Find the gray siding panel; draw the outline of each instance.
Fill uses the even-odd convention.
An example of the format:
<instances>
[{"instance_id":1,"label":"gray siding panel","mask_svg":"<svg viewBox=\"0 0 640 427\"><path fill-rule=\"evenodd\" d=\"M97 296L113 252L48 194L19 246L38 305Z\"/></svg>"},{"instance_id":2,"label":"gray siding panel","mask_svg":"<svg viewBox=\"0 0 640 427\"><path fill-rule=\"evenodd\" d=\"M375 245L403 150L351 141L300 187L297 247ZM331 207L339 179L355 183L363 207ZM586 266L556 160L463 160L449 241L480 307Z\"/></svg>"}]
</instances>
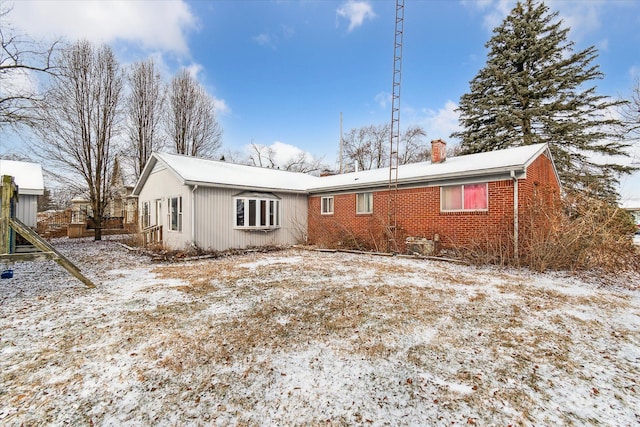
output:
<instances>
[{"instance_id":1,"label":"gray siding panel","mask_svg":"<svg viewBox=\"0 0 640 427\"><path fill-rule=\"evenodd\" d=\"M155 167L140 190L138 200L140 214L143 202L148 202L150 207L151 224L155 224L157 200L161 208L158 224L163 226L164 245L173 249L183 249L194 243L199 247L206 250L242 249L255 246L296 244L307 235L307 196L303 194L273 193L280 198L280 211L281 227L269 232L240 230L234 228L234 196L243 191L237 189L197 186L196 188L182 184L171 171L162 167ZM183 205L182 232L170 231L168 221L168 205L169 197L182 196ZM192 214L195 202L195 221L192 229Z\"/></svg>"},{"instance_id":2,"label":"gray siding panel","mask_svg":"<svg viewBox=\"0 0 640 427\"><path fill-rule=\"evenodd\" d=\"M36 227L37 217L37 195L27 195L21 194L19 196L19 200L16 206L16 217L25 224L30 227Z\"/></svg>"},{"instance_id":3,"label":"gray siding panel","mask_svg":"<svg viewBox=\"0 0 640 427\"><path fill-rule=\"evenodd\" d=\"M307 227L307 196L303 195L275 193L280 198L281 228L271 231L250 231L234 229L234 196L238 194L239 190L205 187L199 187L195 193L196 215L195 228L195 241L198 246L204 249L214 250L241 249L254 246L294 244L306 237Z\"/></svg>"}]
</instances>

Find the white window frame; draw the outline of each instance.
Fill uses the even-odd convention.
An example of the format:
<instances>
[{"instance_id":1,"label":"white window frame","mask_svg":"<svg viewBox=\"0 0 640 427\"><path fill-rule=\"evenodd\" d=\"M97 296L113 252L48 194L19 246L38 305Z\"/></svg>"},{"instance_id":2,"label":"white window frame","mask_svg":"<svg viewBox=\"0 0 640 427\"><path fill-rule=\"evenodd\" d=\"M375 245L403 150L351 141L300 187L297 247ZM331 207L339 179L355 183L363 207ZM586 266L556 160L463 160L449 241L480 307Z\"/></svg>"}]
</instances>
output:
<instances>
[{"instance_id":1,"label":"white window frame","mask_svg":"<svg viewBox=\"0 0 640 427\"><path fill-rule=\"evenodd\" d=\"M442 186L440 188L440 208L441 212L488 212L489 203L488 182L479 182L477 183L471 183L454 185ZM485 190L486 208L478 209L465 209L464 204L465 196L464 198L465 185L478 185L483 183L485 186ZM443 192L445 188L452 188L455 187L461 187L461 209L444 209L444 199Z\"/></svg>"},{"instance_id":2,"label":"white window frame","mask_svg":"<svg viewBox=\"0 0 640 427\"><path fill-rule=\"evenodd\" d=\"M356 193L356 214L372 214L373 212L373 192L365 192L361 193ZM364 201L365 207L365 209L368 208L368 210L362 211L359 210L360 206L359 199L362 197L367 199Z\"/></svg>"},{"instance_id":3,"label":"white window frame","mask_svg":"<svg viewBox=\"0 0 640 427\"><path fill-rule=\"evenodd\" d=\"M183 207L182 196L168 197L168 225L169 231L180 232L182 231ZM175 211L176 220L175 227L174 226L173 215L174 217L174 206L173 202L175 199L177 202L177 211Z\"/></svg>"},{"instance_id":4,"label":"white window frame","mask_svg":"<svg viewBox=\"0 0 640 427\"><path fill-rule=\"evenodd\" d=\"M321 197L321 214L324 215L333 215L334 213L334 197L332 196L323 196L325 197Z\"/></svg>"},{"instance_id":5,"label":"white window frame","mask_svg":"<svg viewBox=\"0 0 640 427\"><path fill-rule=\"evenodd\" d=\"M142 204L141 221L143 229L144 228L146 228L150 226L151 213L150 210L150 202L145 200Z\"/></svg>"},{"instance_id":6,"label":"white window frame","mask_svg":"<svg viewBox=\"0 0 640 427\"><path fill-rule=\"evenodd\" d=\"M162 225L162 199L156 199L154 200L155 216L154 221L156 226ZM150 222L151 218L149 218Z\"/></svg>"},{"instance_id":7,"label":"white window frame","mask_svg":"<svg viewBox=\"0 0 640 427\"><path fill-rule=\"evenodd\" d=\"M233 202L234 210L233 219L234 229L245 230L274 230L281 227L281 207L280 198L265 196L261 197L255 196L235 196ZM240 219L238 206L242 206L242 224L239 225Z\"/></svg>"}]
</instances>

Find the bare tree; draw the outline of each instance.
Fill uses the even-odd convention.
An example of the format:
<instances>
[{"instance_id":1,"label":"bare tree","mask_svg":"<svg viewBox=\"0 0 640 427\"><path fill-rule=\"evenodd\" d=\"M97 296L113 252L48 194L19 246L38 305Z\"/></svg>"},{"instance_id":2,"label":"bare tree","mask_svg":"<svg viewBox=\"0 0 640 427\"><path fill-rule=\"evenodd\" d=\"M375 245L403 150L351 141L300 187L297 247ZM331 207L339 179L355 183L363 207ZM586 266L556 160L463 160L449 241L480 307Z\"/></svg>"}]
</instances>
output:
<instances>
[{"instance_id":1,"label":"bare tree","mask_svg":"<svg viewBox=\"0 0 640 427\"><path fill-rule=\"evenodd\" d=\"M430 148L424 140L426 133L420 126L410 126L405 132L401 134L398 155L398 162L400 165L420 162L428 160L430 157Z\"/></svg>"},{"instance_id":2,"label":"bare tree","mask_svg":"<svg viewBox=\"0 0 640 427\"><path fill-rule=\"evenodd\" d=\"M287 160L281 167L281 169L294 172L307 173L312 174L327 169L327 165L323 163L323 158L316 158L305 152L301 152Z\"/></svg>"},{"instance_id":3,"label":"bare tree","mask_svg":"<svg viewBox=\"0 0 640 427\"><path fill-rule=\"evenodd\" d=\"M279 152L272 146L268 146L251 142L249 152L249 158L247 163L254 166L277 169L295 172L306 173L312 173L320 171L327 168L322 158L316 158L310 154L301 150L287 158L277 159Z\"/></svg>"},{"instance_id":4,"label":"bare tree","mask_svg":"<svg viewBox=\"0 0 640 427\"><path fill-rule=\"evenodd\" d=\"M343 139L343 145L344 155L348 162L346 170L354 170L352 164L357 164L358 169L364 170L388 167L389 156L390 124L381 125L372 125L350 130ZM412 126L401 134L398 156L399 164L414 163L428 159L430 151L424 140L426 133L420 126Z\"/></svg>"},{"instance_id":5,"label":"bare tree","mask_svg":"<svg viewBox=\"0 0 640 427\"><path fill-rule=\"evenodd\" d=\"M101 240L103 220L110 195L109 189L116 150L113 146L113 140L119 130L121 96L124 83L124 78L113 52L109 46L103 45L97 48L87 41L79 41L63 52L59 62L60 74L54 79L42 105L40 123L36 130L42 141L41 147L41 155L63 171L59 176L66 176L67 185L86 191L91 206L95 229L95 240Z\"/></svg>"},{"instance_id":6,"label":"bare tree","mask_svg":"<svg viewBox=\"0 0 640 427\"><path fill-rule=\"evenodd\" d=\"M35 113L35 102L42 99L36 88L34 74L51 74L55 72L55 68L52 63L52 58L58 47L58 42L54 42L47 47L43 47L27 37L14 34L12 28L5 23L11 10L3 0L0 4L0 49L0 128L8 125L25 124L32 124L37 117Z\"/></svg>"},{"instance_id":7,"label":"bare tree","mask_svg":"<svg viewBox=\"0 0 640 427\"><path fill-rule=\"evenodd\" d=\"M128 137L126 153L132 164L136 180L140 176L145 165L152 153L162 147L162 139L158 128L161 120L164 96L160 76L156 69L153 59L134 63L128 75L128 80L130 87L130 92L126 102L127 128Z\"/></svg>"},{"instance_id":8,"label":"bare tree","mask_svg":"<svg viewBox=\"0 0 640 427\"><path fill-rule=\"evenodd\" d=\"M222 130L216 119L214 102L204 89L186 69L182 69L173 79L168 91L167 131L176 153L186 155L213 158L222 143Z\"/></svg>"},{"instance_id":9,"label":"bare tree","mask_svg":"<svg viewBox=\"0 0 640 427\"><path fill-rule=\"evenodd\" d=\"M249 159L248 163L254 166L262 167L267 168L276 168L275 157L275 152L272 147L260 144L257 144L252 141L250 145L249 154Z\"/></svg>"},{"instance_id":10,"label":"bare tree","mask_svg":"<svg viewBox=\"0 0 640 427\"><path fill-rule=\"evenodd\" d=\"M640 143L640 78L637 78L630 97L621 107L621 121L624 125L626 138L636 144Z\"/></svg>"},{"instance_id":11,"label":"bare tree","mask_svg":"<svg viewBox=\"0 0 640 427\"><path fill-rule=\"evenodd\" d=\"M389 124L371 125L356 129L352 129L344 136L343 141L344 158L347 158L347 170L352 170L354 162L359 170L364 170L380 168L386 166L388 159L388 148L390 131Z\"/></svg>"}]
</instances>

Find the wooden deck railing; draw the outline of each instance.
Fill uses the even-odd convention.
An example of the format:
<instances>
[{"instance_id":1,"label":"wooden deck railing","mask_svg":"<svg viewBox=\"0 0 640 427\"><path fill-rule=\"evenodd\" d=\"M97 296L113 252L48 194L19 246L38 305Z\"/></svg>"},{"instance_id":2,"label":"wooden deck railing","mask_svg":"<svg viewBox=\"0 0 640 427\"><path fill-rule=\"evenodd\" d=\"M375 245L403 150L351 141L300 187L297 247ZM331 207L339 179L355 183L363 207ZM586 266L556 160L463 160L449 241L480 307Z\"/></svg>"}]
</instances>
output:
<instances>
[{"instance_id":1,"label":"wooden deck railing","mask_svg":"<svg viewBox=\"0 0 640 427\"><path fill-rule=\"evenodd\" d=\"M154 225L143 228L142 233L143 239L143 243L145 246L151 243L162 243L163 239L163 229L162 225Z\"/></svg>"}]
</instances>

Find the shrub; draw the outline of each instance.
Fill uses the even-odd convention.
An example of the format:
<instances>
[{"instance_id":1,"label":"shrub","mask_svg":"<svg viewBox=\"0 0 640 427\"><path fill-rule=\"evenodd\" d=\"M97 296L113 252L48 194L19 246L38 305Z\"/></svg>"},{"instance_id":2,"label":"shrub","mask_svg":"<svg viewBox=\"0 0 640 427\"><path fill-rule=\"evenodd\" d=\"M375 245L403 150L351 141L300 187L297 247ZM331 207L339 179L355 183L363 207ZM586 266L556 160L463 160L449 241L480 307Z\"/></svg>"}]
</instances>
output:
<instances>
[{"instance_id":1,"label":"shrub","mask_svg":"<svg viewBox=\"0 0 640 427\"><path fill-rule=\"evenodd\" d=\"M532 205L532 219L523 226L524 242L522 263L540 272L548 269L557 270L601 270L609 273L621 270L640 270L640 260L632 239L635 228L629 213L607 201L595 199L580 193L573 193L566 196L560 204L552 205Z\"/></svg>"},{"instance_id":2,"label":"shrub","mask_svg":"<svg viewBox=\"0 0 640 427\"><path fill-rule=\"evenodd\" d=\"M496 228L492 236L481 235L469 245L457 248L457 252L470 261L479 264L518 265L528 267L536 271L558 270L579 271L589 270L610 273L621 271L640 271L640 254L632 239L635 231L635 226L629 213L607 201L592 198L580 193L571 193L558 202L541 202L537 199L526 206L527 215L521 217L519 229L519 254L515 255L513 239L513 225L506 223Z\"/></svg>"},{"instance_id":3,"label":"shrub","mask_svg":"<svg viewBox=\"0 0 640 427\"><path fill-rule=\"evenodd\" d=\"M382 252L387 251L391 252L396 250L396 248L390 248L391 231L387 225L384 219L378 216L371 216L365 230L357 230L347 227L337 220L322 220L322 226L317 226L320 222L319 215L315 214L310 217L310 227L316 230L311 243L324 248ZM397 229L396 236L397 250L402 251L404 248L404 240L407 234L401 229Z\"/></svg>"}]
</instances>

